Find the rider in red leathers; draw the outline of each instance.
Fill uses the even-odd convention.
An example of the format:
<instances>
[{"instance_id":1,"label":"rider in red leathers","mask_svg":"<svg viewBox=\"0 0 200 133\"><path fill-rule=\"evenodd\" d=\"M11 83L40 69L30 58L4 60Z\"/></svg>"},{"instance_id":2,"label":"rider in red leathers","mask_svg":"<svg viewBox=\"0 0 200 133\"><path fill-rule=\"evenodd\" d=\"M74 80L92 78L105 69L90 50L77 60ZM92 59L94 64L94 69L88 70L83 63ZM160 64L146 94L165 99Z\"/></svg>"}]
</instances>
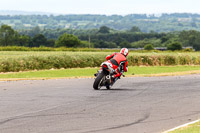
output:
<instances>
[{"instance_id":1,"label":"rider in red leathers","mask_svg":"<svg viewBox=\"0 0 200 133\"><path fill-rule=\"evenodd\" d=\"M130 51L126 48L122 48L120 52L121 53L113 53L112 55L108 55L106 58L108 61L109 62L113 64L113 68L118 68L120 66L122 66L122 70L117 69L119 70L117 70L117 74L113 75L113 78L120 77L122 75L122 71L127 72L128 68L128 62L126 58L129 52Z\"/></svg>"}]
</instances>

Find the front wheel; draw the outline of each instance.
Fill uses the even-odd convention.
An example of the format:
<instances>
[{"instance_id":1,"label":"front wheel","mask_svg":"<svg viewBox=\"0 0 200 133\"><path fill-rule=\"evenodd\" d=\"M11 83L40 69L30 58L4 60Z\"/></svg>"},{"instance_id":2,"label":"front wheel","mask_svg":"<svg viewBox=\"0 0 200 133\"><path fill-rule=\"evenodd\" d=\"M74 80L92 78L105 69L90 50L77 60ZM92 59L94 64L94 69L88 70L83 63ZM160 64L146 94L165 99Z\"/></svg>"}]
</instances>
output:
<instances>
[{"instance_id":1,"label":"front wheel","mask_svg":"<svg viewBox=\"0 0 200 133\"><path fill-rule=\"evenodd\" d=\"M105 76L103 72L99 73L94 82L93 87L95 90L99 90L102 86L101 83L103 82L104 76Z\"/></svg>"}]
</instances>

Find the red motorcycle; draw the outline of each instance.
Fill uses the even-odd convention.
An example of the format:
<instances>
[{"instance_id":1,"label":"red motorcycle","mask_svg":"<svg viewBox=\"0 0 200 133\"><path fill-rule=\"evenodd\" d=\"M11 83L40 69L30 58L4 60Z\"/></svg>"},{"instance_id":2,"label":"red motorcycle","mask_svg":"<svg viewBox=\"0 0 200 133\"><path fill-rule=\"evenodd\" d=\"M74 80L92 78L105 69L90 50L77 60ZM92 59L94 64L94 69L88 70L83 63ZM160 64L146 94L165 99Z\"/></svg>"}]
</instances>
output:
<instances>
[{"instance_id":1,"label":"red motorcycle","mask_svg":"<svg viewBox=\"0 0 200 133\"><path fill-rule=\"evenodd\" d=\"M109 60L104 62L101 65L101 66L100 70L97 71L99 72L93 75L96 77L94 82L93 87L95 90L99 90L102 86L104 86L108 89L112 89L111 88L115 82L119 79L121 78L119 77L113 78L113 74L114 75L120 72L123 77L126 77L123 74L124 66L125 62L121 62L119 66L113 65Z\"/></svg>"}]
</instances>

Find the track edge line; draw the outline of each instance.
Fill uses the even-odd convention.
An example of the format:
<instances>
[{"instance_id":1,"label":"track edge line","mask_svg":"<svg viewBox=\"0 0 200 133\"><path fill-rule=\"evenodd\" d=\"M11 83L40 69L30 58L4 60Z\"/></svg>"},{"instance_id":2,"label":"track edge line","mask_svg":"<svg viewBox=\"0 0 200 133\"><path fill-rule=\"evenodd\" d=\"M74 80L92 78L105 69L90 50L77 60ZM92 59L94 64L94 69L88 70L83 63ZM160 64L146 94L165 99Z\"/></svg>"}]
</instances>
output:
<instances>
[{"instance_id":1,"label":"track edge line","mask_svg":"<svg viewBox=\"0 0 200 133\"><path fill-rule=\"evenodd\" d=\"M192 124L199 122L200 122L200 118L199 120L194 121L181 125L176 127L163 132L161 133L168 133L177 129L179 129L183 127L185 127Z\"/></svg>"}]
</instances>

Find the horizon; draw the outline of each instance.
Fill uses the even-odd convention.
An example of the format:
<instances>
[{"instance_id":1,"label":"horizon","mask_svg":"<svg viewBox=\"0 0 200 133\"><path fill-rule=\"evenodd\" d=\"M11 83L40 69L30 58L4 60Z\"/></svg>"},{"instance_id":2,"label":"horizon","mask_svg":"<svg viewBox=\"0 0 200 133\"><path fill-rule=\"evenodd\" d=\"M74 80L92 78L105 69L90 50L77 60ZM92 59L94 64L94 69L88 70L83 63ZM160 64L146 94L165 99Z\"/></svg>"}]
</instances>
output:
<instances>
[{"instance_id":1,"label":"horizon","mask_svg":"<svg viewBox=\"0 0 200 133\"><path fill-rule=\"evenodd\" d=\"M197 13L193 12L195 13L187 12L169 12L153 13L137 13L121 14L96 14L90 13L80 14L76 13L78 14L72 13L68 14L58 13L50 12L34 11L18 10L0 10L0 15L11 15L15 14L14 15L16 14L17 15L56 15L54 16L63 15L101 15L110 16L114 15L125 16L134 14L138 14L153 15L162 16L164 14L199 14L200 16L200 13L196 12ZM14 14L8 14L10 13L8 12L12 12ZM6 14L1 14L1 13L5 13Z\"/></svg>"}]
</instances>

